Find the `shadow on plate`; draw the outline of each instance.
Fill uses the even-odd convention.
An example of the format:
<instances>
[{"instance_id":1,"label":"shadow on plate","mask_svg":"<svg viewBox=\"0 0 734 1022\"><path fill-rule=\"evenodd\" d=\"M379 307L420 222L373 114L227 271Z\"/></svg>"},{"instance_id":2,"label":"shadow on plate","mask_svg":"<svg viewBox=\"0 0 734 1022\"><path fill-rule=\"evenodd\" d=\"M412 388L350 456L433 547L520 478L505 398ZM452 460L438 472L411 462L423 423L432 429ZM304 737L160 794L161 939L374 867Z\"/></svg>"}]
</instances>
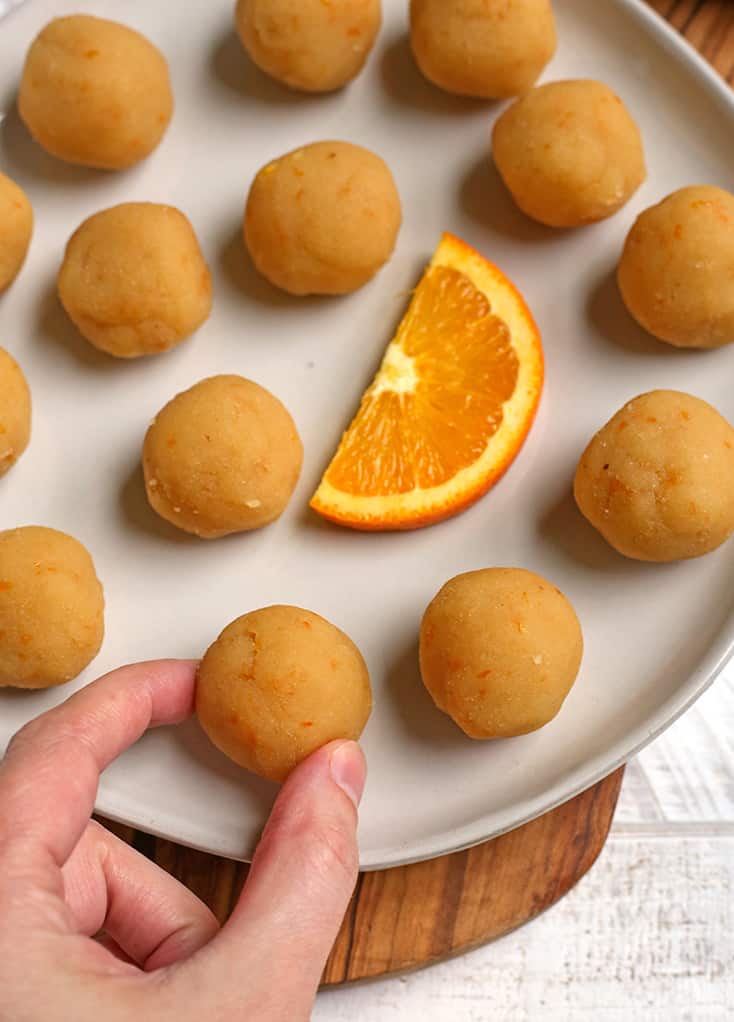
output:
<instances>
[{"instance_id":1,"label":"shadow on plate","mask_svg":"<svg viewBox=\"0 0 734 1022\"><path fill-rule=\"evenodd\" d=\"M719 349L692 349L680 348L657 339L639 326L625 306L617 284L615 267L603 275L591 292L587 306L587 318L597 333L606 342L637 355L651 355L657 358L698 361L708 356L713 358Z\"/></svg>"},{"instance_id":2,"label":"shadow on plate","mask_svg":"<svg viewBox=\"0 0 734 1022\"><path fill-rule=\"evenodd\" d=\"M221 35L212 51L210 66L214 77L222 84L232 91L240 95L273 105L292 107L296 104L317 104L326 94L300 92L284 85L271 78L259 69L250 58L244 49L234 29L228 29Z\"/></svg>"},{"instance_id":3,"label":"shadow on plate","mask_svg":"<svg viewBox=\"0 0 734 1022\"><path fill-rule=\"evenodd\" d=\"M292 295L272 285L256 268L245 246L241 226L236 229L226 240L220 250L219 263L225 277L236 290L248 298L261 304L282 310L302 311L306 308L316 305L326 305L339 301L339 296L302 296Z\"/></svg>"},{"instance_id":4,"label":"shadow on plate","mask_svg":"<svg viewBox=\"0 0 734 1022\"><path fill-rule=\"evenodd\" d=\"M0 163L9 175L21 183L30 179L42 180L65 186L79 185L84 187L111 172L70 164L47 153L39 144L35 142L19 116L16 103L13 101L5 118L0 121ZM117 171L115 177L123 172Z\"/></svg>"},{"instance_id":5,"label":"shadow on plate","mask_svg":"<svg viewBox=\"0 0 734 1022\"><path fill-rule=\"evenodd\" d=\"M402 723L409 734L429 746L433 753L441 747L464 746L470 741L450 718L436 707L422 682L419 666L418 643L416 638L404 649L387 672L386 680L388 696L393 699Z\"/></svg>"},{"instance_id":6,"label":"shadow on plate","mask_svg":"<svg viewBox=\"0 0 734 1022\"><path fill-rule=\"evenodd\" d=\"M38 306L38 335L42 343L50 343L63 350L79 363L92 370L105 373L133 371L139 360L130 360L118 359L97 349L83 337L65 311L58 297L55 280L48 283Z\"/></svg>"},{"instance_id":7,"label":"shadow on plate","mask_svg":"<svg viewBox=\"0 0 734 1022\"><path fill-rule=\"evenodd\" d=\"M277 784L263 779L240 767L230 760L211 743L196 719L193 718L171 730L172 737L188 758L209 773L214 774L240 788L246 789L251 807L262 815L263 824L280 789Z\"/></svg>"},{"instance_id":8,"label":"shadow on plate","mask_svg":"<svg viewBox=\"0 0 734 1022\"><path fill-rule=\"evenodd\" d=\"M317 535L325 537L329 536L336 540L341 538L341 534L352 531L331 522L320 515L309 506L310 495L315 491L318 484L318 479L316 485L310 488L310 494L303 502L302 507L298 510L297 520L299 527Z\"/></svg>"},{"instance_id":9,"label":"shadow on plate","mask_svg":"<svg viewBox=\"0 0 734 1022\"><path fill-rule=\"evenodd\" d=\"M0 698L4 701L12 702L18 704L24 703L28 705L33 697L43 695L46 690L20 688L11 686L0 688ZM47 707L40 707L37 712L40 713Z\"/></svg>"},{"instance_id":10,"label":"shadow on plate","mask_svg":"<svg viewBox=\"0 0 734 1022\"><path fill-rule=\"evenodd\" d=\"M142 466L138 462L125 479L120 490L120 509L123 520L137 531L142 532L156 539L189 546L199 545L202 540L175 527L157 514L151 507L146 496L143 477Z\"/></svg>"},{"instance_id":11,"label":"shadow on plate","mask_svg":"<svg viewBox=\"0 0 734 1022\"><path fill-rule=\"evenodd\" d=\"M659 341L640 327L625 307L617 284L615 267L604 274L593 289L590 295L587 306L587 318L598 335L606 342L637 355L653 355L657 357L691 356L690 352Z\"/></svg>"},{"instance_id":12,"label":"shadow on plate","mask_svg":"<svg viewBox=\"0 0 734 1022\"><path fill-rule=\"evenodd\" d=\"M526 216L516 205L505 185L488 151L470 167L460 186L460 202L463 210L467 216L485 228L517 241L535 244L557 241L567 233L543 225Z\"/></svg>"},{"instance_id":13,"label":"shadow on plate","mask_svg":"<svg viewBox=\"0 0 734 1022\"><path fill-rule=\"evenodd\" d=\"M570 559L593 571L614 574L649 573L651 568L649 564L624 557L613 549L585 518L577 508L570 483L568 489L548 507L538 522L538 531L541 537L549 541Z\"/></svg>"},{"instance_id":14,"label":"shadow on plate","mask_svg":"<svg viewBox=\"0 0 734 1022\"><path fill-rule=\"evenodd\" d=\"M459 114L475 114L479 111L486 110L488 116L492 114L498 104L492 101L475 99L453 95L432 84L422 73L415 62L410 45L409 35L405 34L390 42L384 50L381 61L381 71L383 86L392 99L404 105L435 115L445 114L455 116Z\"/></svg>"},{"instance_id":15,"label":"shadow on plate","mask_svg":"<svg viewBox=\"0 0 734 1022\"><path fill-rule=\"evenodd\" d=\"M120 489L119 500L120 512L124 522L138 531L146 534L157 540L165 540L172 543L189 546L203 552L208 542L215 542L218 549L223 544L243 544L249 542L256 542L260 530L234 533L220 537L213 541L204 539L178 528L156 513L149 503L146 495L142 467L139 460L127 475Z\"/></svg>"}]
</instances>

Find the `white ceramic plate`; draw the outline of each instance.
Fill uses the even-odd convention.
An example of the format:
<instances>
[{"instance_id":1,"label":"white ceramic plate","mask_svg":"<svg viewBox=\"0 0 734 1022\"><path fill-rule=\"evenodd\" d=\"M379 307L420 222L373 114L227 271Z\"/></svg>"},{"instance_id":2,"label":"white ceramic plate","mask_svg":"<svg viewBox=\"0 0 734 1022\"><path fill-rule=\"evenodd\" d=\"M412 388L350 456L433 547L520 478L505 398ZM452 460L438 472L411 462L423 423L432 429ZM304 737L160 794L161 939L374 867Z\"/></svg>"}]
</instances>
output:
<instances>
[{"instance_id":1,"label":"white ceramic plate","mask_svg":"<svg viewBox=\"0 0 734 1022\"><path fill-rule=\"evenodd\" d=\"M34 391L33 445L0 486L0 529L34 521L72 532L92 549L107 595L107 636L103 651L76 686L125 661L163 656L199 656L229 619L258 606L282 601L313 608L346 630L367 655L377 704L364 738L371 773L359 827L363 867L374 868L434 856L494 836L559 804L610 772L674 720L711 682L731 652L734 635L734 543L698 562L659 567L632 563L614 554L573 509L570 484L576 461L589 436L629 397L656 386L691 390L734 419L734 350L686 354L658 344L635 327L621 306L611 275L626 232L637 212L680 185L705 182L733 188L734 101L726 88L675 34L636 0L557 0L561 49L544 79L594 75L619 91L641 123L651 174L631 204L611 221L576 232L556 233L533 224L515 210L487 160L489 128L499 108L448 97L422 80L408 55L404 0L385 0L385 27L365 73L342 94L312 99L283 90L250 67L231 30L231 3L172 0L33 0L0 24L0 166L28 189L38 221L29 260L16 283L0 301L0 341L20 359ZM543 332L548 368L542 410L522 455L499 486L469 512L438 527L407 534L363 535L327 526L307 511L307 501L375 366L425 262L443 230L449 228L499 263L524 292ZM530 567L552 578L577 605L587 641L581 677L556 721L536 734L498 743L474 744L432 706L419 681L415 651L420 614L441 583L458 571L498 564ZM285 518L261 532L205 544L168 527L147 508L138 465L141 441L150 418L173 394L208 374L239 371L274 390L293 411L306 446L303 477ZM349 139L377 149L393 168L404 203L405 222L394 259L370 286L342 300L295 300L273 290L252 271L240 241L240 220L248 184L262 162L300 144L323 138ZM14 95L26 46L48 18L74 9L119 19L150 35L170 59L176 99L175 119L160 150L135 170L113 175L65 166L35 147L17 118ZM191 217L215 276L214 314L194 339L161 358L126 365L98 354L76 335L54 298L54 279L67 237L84 217L103 207L134 198L174 203ZM148 735L104 774L97 799L100 812L193 846L233 857L248 857L276 789L229 764L193 723ZM0 751L16 728L70 692L0 694Z\"/></svg>"}]
</instances>

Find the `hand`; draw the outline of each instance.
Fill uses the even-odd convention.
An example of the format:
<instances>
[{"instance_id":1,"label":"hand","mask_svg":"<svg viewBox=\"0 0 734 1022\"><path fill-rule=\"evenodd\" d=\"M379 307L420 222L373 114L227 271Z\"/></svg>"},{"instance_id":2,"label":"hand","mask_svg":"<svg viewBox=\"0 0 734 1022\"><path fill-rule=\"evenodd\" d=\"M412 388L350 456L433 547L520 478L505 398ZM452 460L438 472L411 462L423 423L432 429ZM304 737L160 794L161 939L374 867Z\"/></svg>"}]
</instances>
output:
<instances>
[{"instance_id":1,"label":"hand","mask_svg":"<svg viewBox=\"0 0 734 1022\"><path fill-rule=\"evenodd\" d=\"M16 1022L126 1022L139 1019L165 1022L298 1022L309 1018L321 972L348 903L357 876L356 809L364 784L365 764L359 747L352 742L331 743L299 766L282 788L257 850L247 883L230 919L221 929L209 909L182 885L90 819L100 772L149 727L180 722L192 713L196 664L178 661L163 661L121 668L81 690L63 704L26 725L13 739L0 766L0 1019ZM104 942L93 938L104 927Z\"/></svg>"}]
</instances>

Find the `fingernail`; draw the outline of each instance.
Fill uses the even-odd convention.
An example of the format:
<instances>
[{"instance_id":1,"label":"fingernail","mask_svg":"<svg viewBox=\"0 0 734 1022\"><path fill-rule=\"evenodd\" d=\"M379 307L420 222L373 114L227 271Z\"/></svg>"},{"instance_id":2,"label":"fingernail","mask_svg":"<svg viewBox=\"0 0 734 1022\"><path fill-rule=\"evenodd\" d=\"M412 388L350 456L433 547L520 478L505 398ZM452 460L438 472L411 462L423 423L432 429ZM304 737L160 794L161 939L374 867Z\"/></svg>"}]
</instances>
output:
<instances>
[{"instance_id":1,"label":"fingernail","mask_svg":"<svg viewBox=\"0 0 734 1022\"><path fill-rule=\"evenodd\" d=\"M347 741L335 748L330 757L330 772L332 779L345 793L353 803L355 807L358 807L362 797L366 776L366 765L364 756L361 749L357 743L352 741Z\"/></svg>"}]
</instances>

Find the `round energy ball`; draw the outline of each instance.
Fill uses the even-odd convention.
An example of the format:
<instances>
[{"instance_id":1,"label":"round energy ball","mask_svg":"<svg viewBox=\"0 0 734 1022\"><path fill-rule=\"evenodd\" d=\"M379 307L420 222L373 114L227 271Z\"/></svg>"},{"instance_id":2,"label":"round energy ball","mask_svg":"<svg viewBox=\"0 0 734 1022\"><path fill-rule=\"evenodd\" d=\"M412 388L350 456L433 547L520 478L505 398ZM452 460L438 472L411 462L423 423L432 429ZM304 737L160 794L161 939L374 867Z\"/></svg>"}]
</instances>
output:
<instances>
[{"instance_id":1,"label":"round energy ball","mask_svg":"<svg viewBox=\"0 0 734 1022\"><path fill-rule=\"evenodd\" d=\"M85 15L73 15L52 20L42 30L31 45L25 61L18 98L19 113L34 138L49 153L67 162L103 169L127 168L148 156L159 143L172 116L173 100L167 64L160 51L141 34L119 23Z\"/></svg>"},{"instance_id":2,"label":"round energy ball","mask_svg":"<svg viewBox=\"0 0 734 1022\"><path fill-rule=\"evenodd\" d=\"M665 562L701 556L720 546L734 531L734 429L713 407L696 397L676 391L658 390L641 395L624 406L593 438L580 459L573 486L576 502L583 515L620 554L642 561Z\"/></svg>"},{"instance_id":3,"label":"round energy ball","mask_svg":"<svg viewBox=\"0 0 734 1022\"><path fill-rule=\"evenodd\" d=\"M554 17L550 0L410 0L410 40L416 63L426 78L449 93L478 98L503 98L518 95L532 87L555 52L557 40Z\"/></svg>"},{"instance_id":4,"label":"round energy ball","mask_svg":"<svg viewBox=\"0 0 734 1022\"><path fill-rule=\"evenodd\" d=\"M359 146L342 142L320 142L295 150L270 163L259 171L249 191L244 218L244 239L256 268L273 284L295 295L318 294L342 294L354 291L369 281L391 256L401 224L401 206L394 180L382 158Z\"/></svg>"},{"instance_id":5,"label":"round energy ball","mask_svg":"<svg viewBox=\"0 0 734 1022\"><path fill-rule=\"evenodd\" d=\"M304 451L295 424L285 406L271 393L254 382L235 375L222 375L205 379L171 400L157 415L146 434L143 450L143 469L148 500L157 514L181 529L205 539L261 528L278 518L285 509L298 480Z\"/></svg>"},{"instance_id":6,"label":"round energy ball","mask_svg":"<svg viewBox=\"0 0 734 1022\"><path fill-rule=\"evenodd\" d=\"M370 681L365 661L355 644L338 628L313 612L290 606L272 606L246 614L228 625L208 650L199 667L196 695L196 712L203 729L214 744L233 761L263 777L280 782L305 758L322 746L335 739L358 739L368 720L372 705Z\"/></svg>"},{"instance_id":7,"label":"round energy ball","mask_svg":"<svg viewBox=\"0 0 734 1022\"><path fill-rule=\"evenodd\" d=\"M646 166L639 129L621 99L604 84L589 79L555 82L537 87L513 103L495 123L492 136L492 151L497 169L519 208L528 216L551 227L570 228L598 221L616 213L635 193L646 177Z\"/></svg>"},{"instance_id":8,"label":"round energy ball","mask_svg":"<svg viewBox=\"0 0 734 1022\"><path fill-rule=\"evenodd\" d=\"M83 336L98 349L120 358L131 358L161 353L177 345L197 329L208 318L212 304L212 286L210 273L190 222L177 208L140 201L122 204L97 213L83 222L69 240L58 277L58 292L62 305Z\"/></svg>"},{"instance_id":9,"label":"round energy ball","mask_svg":"<svg viewBox=\"0 0 734 1022\"><path fill-rule=\"evenodd\" d=\"M381 25L381 0L243 0L238 0L235 13L236 28L243 46L255 64L268 75L292 88L309 92L327 92L341 88L360 72L372 48Z\"/></svg>"},{"instance_id":10,"label":"round energy ball","mask_svg":"<svg viewBox=\"0 0 734 1022\"><path fill-rule=\"evenodd\" d=\"M450 716L469 737L477 739L506 738L531 732L547 724L559 711L578 674L583 652L582 630L572 605L552 583L526 569L493 568L464 573L447 582L428 606L420 628L420 668L424 683L438 708Z\"/></svg>"},{"instance_id":11,"label":"round energy ball","mask_svg":"<svg viewBox=\"0 0 734 1022\"><path fill-rule=\"evenodd\" d=\"M26 449L30 438L31 426L31 395L26 379L19 365L7 351L0 346L0 478L8 471Z\"/></svg>"},{"instance_id":12,"label":"round energy ball","mask_svg":"<svg viewBox=\"0 0 734 1022\"><path fill-rule=\"evenodd\" d=\"M708 186L682 188L641 214L628 235L618 269L618 282L623 299L630 313L641 326L659 339L679 347L713 348L734 342L734 195L720 188Z\"/></svg>"},{"instance_id":13,"label":"round energy ball","mask_svg":"<svg viewBox=\"0 0 734 1022\"><path fill-rule=\"evenodd\" d=\"M98 653L104 637L104 595L91 557L83 545L71 536L49 528L28 526L0 532L0 685L28 689L40 689L58 685L76 678Z\"/></svg>"},{"instance_id":14,"label":"round energy ball","mask_svg":"<svg viewBox=\"0 0 734 1022\"><path fill-rule=\"evenodd\" d=\"M24 191L11 179L0 172L0 294L13 282L22 266L30 244L33 228L33 211L29 200Z\"/></svg>"}]
</instances>

